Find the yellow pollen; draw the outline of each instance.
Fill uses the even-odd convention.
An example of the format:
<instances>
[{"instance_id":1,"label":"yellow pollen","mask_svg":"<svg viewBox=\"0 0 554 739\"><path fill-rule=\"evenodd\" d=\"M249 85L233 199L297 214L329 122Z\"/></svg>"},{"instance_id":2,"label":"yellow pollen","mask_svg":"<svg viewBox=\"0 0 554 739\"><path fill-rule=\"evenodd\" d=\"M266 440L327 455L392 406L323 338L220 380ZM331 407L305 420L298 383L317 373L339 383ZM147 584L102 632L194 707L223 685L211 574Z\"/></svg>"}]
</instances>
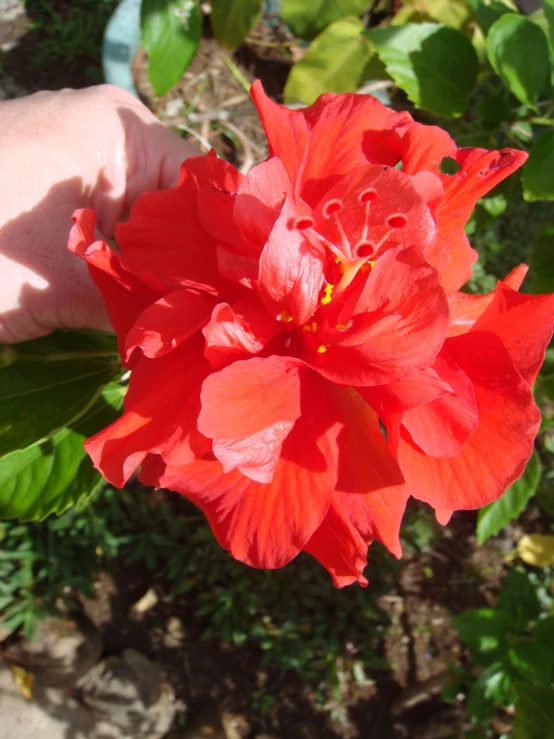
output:
<instances>
[{"instance_id":1,"label":"yellow pollen","mask_svg":"<svg viewBox=\"0 0 554 739\"><path fill-rule=\"evenodd\" d=\"M370 261L369 264L371 267L372 268L373 268L376 262L376 260L372 260L374 261Z\"/></svg>"},{"instance_id":2,"label":"yellow pollen","mask_svg":"<svg viewBox=\"0 0 554 739\"><path fill-rule=\"evenodd\" d=\"M322 344L318 347L317 352L321 354L322 354L326 352L328 348L328 346L324 344Z\"/></svg>"},{"instance_id":3,"label":"yellow pollen","mask_svg":"<svg viewBox=\"0 0 554 739\"><path fill-rule=\"evenodd\" d=\"M349 327L350 329L351 322L347 323L342 323L344 324L337 323L334 328L337 330L339 330L343 331L348 329Z\"/></svg>"},{"instance_id":4,"label":"yellow pollen","mask_svg":"<svg viewBox=\"0 0 554 739\"><path fill-rule=\"evenodd\" d=\"M325 287L325 292L324 296L320 301L322 305L326 305L330 303L332 299L332 292L334 288L334 284L328 283Z\"/></svg>"},{"instance_id":5,"label":"yellow pollen","mask_svg":"<svg viewBox=\"0 0 554 739\"><path fill-rule=\"evenodd\" d=\"M293 316L287 311L282 311L276 319L285 322L292 322L293 320Z\"/></svg>"},{"instance_id":6,"label":"yellow pollen","mask_svg":"<svg viewBox=\"0 0 554 739\"><path fill-rule=\"evenodd\" d=\"M303 327L303 331L316 333L318 330L318 325L315 321L310 324L305 324Z\"/></svg>"}]
</instances>

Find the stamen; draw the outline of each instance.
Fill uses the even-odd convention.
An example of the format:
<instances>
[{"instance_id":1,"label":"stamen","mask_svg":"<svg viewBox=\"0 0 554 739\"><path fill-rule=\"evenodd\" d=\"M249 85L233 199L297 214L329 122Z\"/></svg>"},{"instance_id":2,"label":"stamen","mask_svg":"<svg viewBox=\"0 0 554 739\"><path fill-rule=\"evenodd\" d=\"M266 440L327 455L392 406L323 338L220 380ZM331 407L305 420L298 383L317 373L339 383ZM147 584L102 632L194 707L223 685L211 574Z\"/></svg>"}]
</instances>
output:
<instances>
[{"instance_id":1,"label":"stamen","mask_svg":"<svg viewBox=\"0 0 554 739\"><path fill-rule=\"evenodd\" d=\"M407 221L407 217L403 214L399 214L392 215L387 218L386 223L392 228L402 228L406 225Z\"/></svg>"},{"instance_id":2,"label":"stamen","mask_svg":"<svg viewBox=\"0 0 554 739\"><path fill-rule=\"evenodd\" d=\"M364 206L364 222L363 231L359 242L357 246L359 247L362 242L366 242L368 233L369 225L370 207L371 201L375 199L377 195L376 191L372 188L368 188L359 194L359 200Z\"/></svg>"},{"instance_id":3,"label":"stamen","mask_svg":"<svg viewBox=\"0 0 554 739\"><path fill-rule=\"evenodd\" d=\"M314 227L314 219L308 216L303 216L295 219L293 225L294 229L299 231L303 231Z\"/></svg>"},{"instance_id":4,"label":"stamen","mask_svg":"<svg viewBox=\"0 0 554 739\"><path fill-rule=\"evenodd\" d=\"M325 287L325 293L320 302L321 302L322 305L326 305L330 303L332 299L332 293L334 288L334 284L328 283Z\"/></svg>"},{"instance_id":5,"label":"stamen","mask_svg":"<svg viewBox=\"0 0 554 739\"><path fill-rule=\"evenodd\" d=\"M318 331L318 324L314 321L310 324L305 324L303 327L303 331L315 333Z\"/></svg>"},{"instance_id":6,"label":"stamen","mask_svg":"<svg viewBox=\"0 0 554 739\"><path fill-rule=\"evenodd\" d=\"M325 353L327 351L328 347L328 345L322 344L317 348L317 352L321 354Z\"/></svg>"},{"instance_id":7,"label":"stamen","mask_svg":"<svg viewBox=\"0 0 554 739\"><path fill-rule=\"evenodd\" d=\"M323 214L324 218L328 219L332 216L340 212L343 208L343 204L341 200L337 199L332 199L327 202L323 208Z\"/></svg>"},{"instance_id":8,"label":"stamen","mask_svg":"<svg viewBox=\"0 0 554 739\"><path fill-rule=\"evenodd\" d=\"M288 322L286 323L291 322L294 320L292 314L285 310L280 313L277 317L277 321Z\"/></svg>"},{"instance_id":9,"label":"stamen","mask_svg":"<svg viewBox=\"0 0 554 739\"><path fill-rule=\"evenodd\" d=\"M345 331L351 328L351 327L354 321L350 320L346 323L342 323L344 324L337 323L334 328L337 330L341 331Z\"/></svg>"}]
</instances>

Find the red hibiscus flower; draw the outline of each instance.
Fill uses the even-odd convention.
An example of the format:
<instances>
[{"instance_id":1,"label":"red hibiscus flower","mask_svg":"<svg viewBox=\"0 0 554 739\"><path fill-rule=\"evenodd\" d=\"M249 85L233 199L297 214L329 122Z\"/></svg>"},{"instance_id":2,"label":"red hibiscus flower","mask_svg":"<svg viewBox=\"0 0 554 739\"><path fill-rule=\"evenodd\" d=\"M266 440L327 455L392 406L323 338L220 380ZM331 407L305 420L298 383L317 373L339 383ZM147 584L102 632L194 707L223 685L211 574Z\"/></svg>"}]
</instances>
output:
<instances>
[{"instance_id":1,"label":"red hibiscus flower","mask_svg":"<svg viewBox=\"0 0 554 739\"><path fill-rule=\"evenodd\" d=\"M285 564L303 550L317 558L330 572L337 587L356 581L362 584L368 546L375 538L400 557L399 526L409 494L432 504L443 521L453 509L476 508L499 497L524 468L540 420L530 389L552 329L554 297L519 295L514 289L524 273L519 269L490 296L474 297L455 292L468 279L475 256L462 230L477 199L524 162L525 154L511 150L459 149L443 130L414 123L407 113L395 113L370 96L327 94L305 110L291 111L268 100L257 82L252 92L269 140L270 157L244 177L212 154L186 161L177 188L141 195L127 222L116 227L117 251L94 237L94 212L77 211L69 248L87 260L92 276L106 300L124 363L132 372L123 417L85 443L96 466L111 483L121 487L138 467L141 481L180 492L204 510L217 540L236 558L256 567L276 568ZM455 175L441 174L439 165L446 156L459 164Z\"/></svg>"}]
</instances>

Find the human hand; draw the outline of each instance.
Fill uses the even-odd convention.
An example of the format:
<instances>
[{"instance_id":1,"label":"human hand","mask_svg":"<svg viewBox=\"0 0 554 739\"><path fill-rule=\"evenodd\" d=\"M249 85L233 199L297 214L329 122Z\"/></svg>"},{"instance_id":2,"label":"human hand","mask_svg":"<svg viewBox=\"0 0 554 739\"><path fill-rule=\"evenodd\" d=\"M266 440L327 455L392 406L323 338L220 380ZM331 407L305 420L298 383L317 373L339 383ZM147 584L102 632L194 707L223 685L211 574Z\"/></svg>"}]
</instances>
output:
<instances>
[{"instance_id":1,"label":"human hand","mask_svg":"<svg viewBox=\"0 0 554 739\"><path fill-rule=\"evenodd\" d=\"M171 187L178 182L180 165L186 158L199 152L166 129L145 106L124 90L107 85L75 91L45 92L0 104L0 343L13 343L43 336L58 328L85 328L109 330L110 326L103 300L89 276L86 265L68 252L67 243L73 210L88 206L98 213L99 238L111 238L116 221L123 219L136 198L145 190Z\"/></svg>"}]
</instances>

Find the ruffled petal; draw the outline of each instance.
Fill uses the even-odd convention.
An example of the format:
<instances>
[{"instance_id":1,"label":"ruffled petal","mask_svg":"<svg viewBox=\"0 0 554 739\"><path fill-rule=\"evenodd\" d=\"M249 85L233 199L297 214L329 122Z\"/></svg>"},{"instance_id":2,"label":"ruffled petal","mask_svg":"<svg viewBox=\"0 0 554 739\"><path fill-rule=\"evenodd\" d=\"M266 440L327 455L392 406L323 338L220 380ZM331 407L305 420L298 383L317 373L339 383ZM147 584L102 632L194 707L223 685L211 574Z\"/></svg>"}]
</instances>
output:
<instances>
[{"instance_id":1,"label":"ruffled petal","mask_svg":"<svg viewBox=\"0 0 554 739\"><path fill-rule=\"evenodd\" d=\"M179 346L187 339L202 328L209 319L210 313L214 304L214 298L204 293L186 289L179 289L168 294L144 310L128 333L125 344L125 361L129 360L134 349L139 346L145 356L151 358L161 357Z\"/></svg>"},{"instance_id":2,"label":"ruffled petal","mask_svg":"<svg viewBox=\"0 0 554 739\"><path fill-rule=\"evenodd\" d=\"M425 171L440 175L439 165L445 157L456 158L457 146L447 132L436 126L429 126L414 122L407 126L402 136L402 170L406 173L412 175Z\"/></svg>"},{"instance_id":3,"label":"ruffled petal","mask_svg":"<svg viewBox=\"0 0 554 739\"><path fill-rule=\"evenodd\" d=\"M437 373L433 368L428 368L397 382L379 386L363 388L359 388L359 392L377 413L381 417L403 412L432 401L452 391L452 387L443 379Z\"/></svg>"},{"instance_id":4,"label":"ruffled petal","mask_svg":"<svg viewBox=\"0 0 554 739\"><path fill-rule=\"evenodd\" d=\"M115 422L85 442L85 447L95 466L110 483L121 488L149 453L159 454L167 464L187 464L208 451L212 444L197 431L197 420L200 409L200 387L211 368L202 353L202 345L196 336L173 352L159 359L140 358L131 376L129 389L124 402L125 409L123 415Z\"/></svg>"},{"instance_id":5,"label":"ruffled petal","mask_svg":"<svg viewBox=\"0 0 554 739\"><path fill-rule=\"evenodd\" d=\"M478 414L473 385L471 380L448 354L447 350L443 350L439 355L434 367L442 379L452 387L451 391L428 403L419 405L405 412L402 421L403 426L408 430L412 439L422 451L431 456L448 458L453 457L460 453L470 435L478 426Z\"/></svg>"},{"instance_id":6,"label":"ruffled petal","mask_svg":"<svg viewBox=\"0 0 554 739\"><path fill-rule=\"evenodd\" d=\"M254 358L235 362L218 372L211 374L204 382L201 394L202 409L198 419L198 427L205 436L214 439L244 439L265 429L280 421L295 421L300 416L301 410L300 394L302 362L292 357L271 356L267 358Z\"/></svg>"},{"instance_id":7,"label":"ruffled petal","mask_svg":"<svg viewBox=\"0 0 554 739\"><path fill-rule=\"evenodd\" d=\"M397 113L386 107L376 98L364 95L326 93L310 106L299 110L291 110L275 103L265 96L261 83L257 81L252 85L251 93L258 110L268 139L271 155L278 156L282 161L293 185L293 191L313 207L338 179L357 167L367 163L393 166L399 161L401 154L401 138L395 131L413 120L408 113Z\"/></svg>"},{"instance_id":8,"label":"ruffled petal","mask_svg":"<svg viewBox=\"0 0 554 739\"><path fill-rule=\"evenodd\" d=\"M203 330L206 341L205 355L213 367L219 367L232 359L237 359L242 354L253 355L263 350L266 344L282 327L265 309L254 294L250 299L246 299L233 304L221 303L215 307L210 320Z\"/></svg>"},{"instance_id":9,"label":"ruffled petal","mask_svg":"<svg viewBox=\"0 0 554 739\"><path fill-rule=\"evenodd\" d=\"M307 334L305 341L305 358L322 375L338 383L359 386L381 385L403 379L432 365L443 343L448 325L448 306L435 269L428 264L417 247L390 250L377 260L369 276L361 299L348 329L328 329L316 335ZM321 345L326 347L324 352L319 351Z\"/></svg>"},{"instance_id":10,"label":"ruffled petal","mask_svg":"<svg viewBox=\"0 0 554 739\"><path fill-rule=\"evenodd\" d=\"M377 416L367 403L352 389L334 387L330 394L338 409L341 421L344 425L338 436L339 456L339 468L337 485L333 500L338 508L367 544L376 539L380 541L397 557L401 557L401 546L399 538L400 525L409 494L401 472L389 449L387 442L380 430Z\"/></svg>"},{"instance_id":11,"label":"ruffled petal","mask_svg":"<svg viewBox=\"0 0 554 739\"><path fill-rule=\"evenodd\" d=\"M303 401L307 406L306 413L299 418L283 444L281 455L276 465L271 483L265 484L255 481L235 470L226 474L218 461L200 460L184 467L168 467L158 480L158 484L183 494L204 511L217 541L237 559L255 567L274 569L283 566L298 554L322 522L327 512L337 478L337 450L336 437L340 427L330 409L316 375L303 387Z\"/></svg>"},{"instance_id":12,"label":"ruffled petal","mask_svg":"<svg viewBox=\"0 0 554 739\"><path fill-rule=\"evenodd\" d=\"M450 323L448 337L456 336L468 332L493 301L496 290L486 295L476 295L459 292L447 295L450 313ZM514 290L518 290L529 268L523 263L510 272L502 282Z\"/></svg>"},{"instance_id":13,"label":"ruffled petal","mask_svg":"<svg viewBox=\"0 0 554 739\"><path fill-rule=\"evenodd\" d=\"M267 241L284 204L285 197L292 198L292 187L286 170L279 157L273 157L253 168L239 188L234 207L234 217L242 233L251 245L260 253Z\"/></svg>"},{"instance_id":14,"label":"ruffled petal","mask_svg":"<svg viewBox=\"0 0 554 739\"><path fill-rule=\"evenodd\" d=\"M449 511L479 508L499 498L510 484L521 475L527 461L532 453L534 440L541 419L529 386L518 373L500 339L490 332L475 331L446 341L445 345L453 359L473 382L479 417L478 427L469 437L462 451L454 458L440 459L427 456L414 445L406 430L402 428L398 452L398 460L410 491L413 496L432 505L436 509Z\"/></svg>"},{"instance_id":15,"label":"ruffled petal","mask_svg":"<svg viewBox=\"0 0 554 739\"><path fill-rule=\"evenodd\" d=\"M137 319L147 307L156 302L165 293L167 289L155 289L124 269L117 254L103 241L96 240L95 233L96 214L93 210L81 209L73 214L74 225L70 233L68 248L87 262L90 275L104 298L111 323L117 336L120 354L124 357L126 336Z\"/></svg>"},{"instance_id":16,"label":"ruffled petal","mask_svg":"<svg viewBox=\"0 0 554 739\"><path fill-rule=\"evenodd\" d=\"M369 583L362 573L368 563L366 558L368 544L360 535L339 506L334 503L334 495L327 513L321 524L302 549L320 562L330 573L335 587L340 588L357 582L364 588Z\"/></svg>"},{"instance_id":17,"label":"ruffled petal","mask_svg":"<svg viewBox=\"0 0 554 739\"><path fill-rule=\"evenodd\" d=\"M217 269L216 251L217 239L207 232L203 226L198 213L198 197L201 189L212 189L231 192L236 191L243 177L232 166L212 156L188 159L182 166L181 179L177 187L169 190L147 192L139 197L132 208L128 223L119 223L116 229L116 240L121 252L121 261L125 268L142 278L146 275L157 280L159 284L199 289L218 294L224 285Z\"/></svg>"},{"instance_id":18,"label":"ruffled petal","mask_svg":"<svg viewBox=\"0 0 554 739\"><path fill-rule=\"evenodd\" d=\"M311 244L301 231L294 227L295 220L303 214L292 201L286 198L281 212L271 232L269 239L262 252L259 263L259 285L260 296L275 318L284 311L292 316L297 324L303 325L311 316L318 305L319 293L322 286L325 255Z\"/></svg>"},{"instance_id":19,"label":"ruffled petal","mask_svg":"<svg viewBox=\"0 0 554 739\"><path fill-rule=\"evenodd\" d=\"M472 330L477 331L489 331L495 334L501 339L517 369L526 381L532 385L544 360L546 348L552 336L554 320L554 294L542 295L529 295L519 293L500 282L495 290L493 299L490 305L477 321Z\"/></svg>"},{"instance_id":20,"label":"ruffled petal","mask_svg":"<svg viewBox=\"0 0 554 739\"><path fill-rule=\"evenodd\" d=\"M509 149L494 151L476 148L472 149L458 149L454 158L460 166L458 173L441 175L444 189L444 197L437 211L437 236L434 249L426 255L430 262L439 270L443 287L450 292L457 290L471 276L471 266L477 257L476 253L471 248L463 230L474 208L476 201L523 164L528 156L525 152Z\"/></svg>"}]
</instances>

